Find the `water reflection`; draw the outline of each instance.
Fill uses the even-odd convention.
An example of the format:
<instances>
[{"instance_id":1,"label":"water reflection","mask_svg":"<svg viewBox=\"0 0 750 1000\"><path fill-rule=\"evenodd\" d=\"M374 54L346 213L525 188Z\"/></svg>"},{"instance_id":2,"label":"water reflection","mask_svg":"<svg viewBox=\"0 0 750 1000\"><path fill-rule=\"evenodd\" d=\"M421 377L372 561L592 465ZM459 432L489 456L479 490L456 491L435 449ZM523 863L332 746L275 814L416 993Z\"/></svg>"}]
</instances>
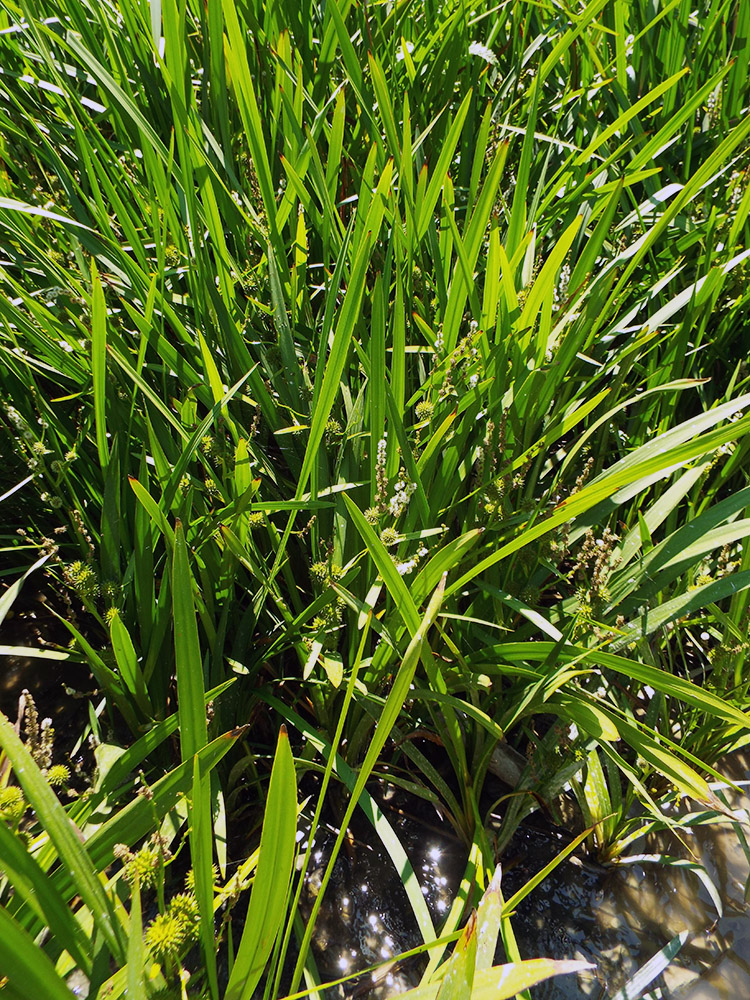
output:
<instances>
[{"instance_id":1,"label":"water reflection","mask_svg":"<svg viewBox=\"0 0 750 1000\"><path fill-rule=\"evenodd\" d=\"M565 977L542 984L533 993L535 1000L577 1000L612 996L643 964L680 932L687 932L687 942L671 964L651 986L655 996L669 1000L735 1000L750 996L750 921L744 895L750 869L736 830L729 824L695 827L692 832L681 831L682 844L674 834L661 834L647 840L645 854L685 857L686 844L718 890L724 907L721 918L704 883L689 869L668 867L644 860L616 867L603 876L565 864L530 896L514 923L523 955L542 954L557 958L576 957L597 963L597 976ZM750 758L736 754L725 768L730 777L743 780L750 769ZM750 797L734 793L727 799L732 810L746 823Z\"/></svg>"},{"instance_id":2,"label":"water reflection","mask_svg":"<svg viewBox=\"0 0 750 1000\"><path fill-rule=\"evenodd\" d=\"M523 957L575 958L594 963L597 971L550 980L533 989L534 1000L602 1000L615 994L637 970L680 932L687 932L688 940L671 965L649 988L662 1000L735 1000L750 996L750 921L744 895L750 867L735 829L729 824L680 832L683 841L705 867L723 902L724 913L720 918L708 890L692 870L665 867L644 859L604 870L576 859L564 863L519 906L513 925ZM328 980L388 960L422 942L397 872L363 820L337 862L315 933L315 953L321 976ZM399 814L391 820L410 858L435 925L439 927L452 902L466 862L465 850L456 839ZM559 852L562 846L551 830L529 825L518 832L504 859L504 891L509 897ZM359 1000L383 1000L418 984L423 966L419 959L386 966L373 977L364 976L338 989L334 995ZM336 833L326 828L316 834L313 871L309 875L306 907L310 912ZM686 857L685 846L672 833L649 841L643 854ZM736 754L731 763L731 775L736 781L750 773L750 757ZM734 793L728 804L740 819L750 810L750 795Z\"/></svg>"},{"instance_id":3,"label":"water reflection","mask_svg":"<svg viewBox=\"0 0 750 1000\"><path fill-rule=\"evenodd\" d=\"M364 820L355 819L345 845L336 863L317 922L313 942L314 952L320 975L330 980L389 960L423 942L409 902L393 863ZM450 906L465 864L465 850L458 840L427 833L424 824L397 813L388 815L408 855L434 923L439 926ZM373 974L364 975L331 993L361 1000L383 1000L418 985L425 961L418 958L388 965ZM323 828L317 832L313 845L312 864L303 901L303 913L306 917L320 889L327 862L336 837L335 828Z\"/></svg>"}]
</instances>

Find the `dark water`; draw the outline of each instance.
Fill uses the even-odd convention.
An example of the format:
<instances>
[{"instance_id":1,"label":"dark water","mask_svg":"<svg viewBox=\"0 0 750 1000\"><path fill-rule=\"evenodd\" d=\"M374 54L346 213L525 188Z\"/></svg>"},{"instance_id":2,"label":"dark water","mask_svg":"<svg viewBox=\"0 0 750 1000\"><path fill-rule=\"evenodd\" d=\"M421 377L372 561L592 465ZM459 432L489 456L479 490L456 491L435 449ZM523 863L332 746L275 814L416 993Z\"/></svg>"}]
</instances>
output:
<instances>
[{"instance_id":1,"label":"dark water","mask_svg":"<svg viewBox=\"0 0 750 1000\"><path fill-rule=\"evenodd\" d=\"M680 831L684 846L672 834L636 844L643 853L637 859L606 868L575 858L564 862L519 906L513 925L523 957L575 958L594 963L596 971L555 978L532 989L534 1000L600 1000L614 996L637 971L676 935L687 931L687 939L668 968L650 984L645 995L671 1000L743 1000L750 997L750 915L743 896L750 869L736 831L728 824ZM315 953L322 979L329 981L418 945L421 941L395 868L367 827L355 831L349 849L341 854L326 894L315 937ZM449 909L466 861L465 850L449 832L397 814L389 817L407 851L437 927ZM507 899L564 847L553 830L530 824L517 834L504 857L503 891ZM368 976L328 992L330 996L383 1000L418 984L423 965L389 966L375 985ZM718 890L725 911L721 917L703 883L693 871L664 866L645 859L645 854L688 857L687 846ZM307 906L316 894L335 832L322 830L316 838ZM750 796L726 790L727 802L748 830ZM734 781L745 779L750 772L750 758L740 753L726 767Z\"/></svg>"},{"instance_id":2,"label":"dark water","mask_svg":"<svg viewBox=\"0 0 750 1000\"><path fill-rule=\"evenodd\" d=\"M319 972L324 981L331 981L368 966L387 962L400 953L418 947L422 942L407 896L395 867L365 820L355 817L348 840L336 863L316 925L313 946ZM457 890L465 860L464 846L447 832L441 835L428 831L422 823L397 815L389 817L406 851L419 882L433 922L437 927L445 919ZM417 958L391 965L374 975L363 976L330 993L331 997L342 996L381 1000L419 984L425 961ZM304 916L308 914L319 891L325 868L336 837L335 828L323 827L315 836L310 869L303 901Z\"/></svg>"},{"instance_id":3,"label":"dark water","mask_svg":"<svg viewBox=\"0 0 750 1000\"><path fill-rule=\"evenodd\" d=\"M79 662L57 658L57 647L66 647L71 635L50 610L51 601L48 591L30 589L22 591L2 625L1 646L15 651L0 655L0 709L14 724L18 718L20 697L23 690L28 690L36 705L40 719L51 718L56 736L57 763L64 761L77 741L88 718L87 700L81 694L93 692L94 684L88 668ZM34 655L35 651L46 647L46 655Z\"/></svg>"},{"instance_id":4,"label":"dark water","mask_svg":"<svg viewBox=\"0 0 750 1000\"><path fill-rule=\"evenodd\" d=\"M538 986L533 996L539 1000L575 1000L610 996L674 935L687 931L687 941L672 963L650 988L661 987L661 997L677 1000L739 1000L750 997L750 912L744 898L750 869L738 832L729 823L680 831L684 846L671 833L648 839L644 849L650 854L689 857L686 847L705 869L724 906L721 918L705 886L693 871L638 860L615 867L610 874L598 876L563 865L530 899L535 911L522 914L517 926L526 948L551 957L584 958L597 964L598 974L560 978ZM724 768L733 780L743 782L743 795L726 789L727 802L749 835L750 797L746 794L750 760L745 754L737 754Z\"/></svg>"}]
</instances>

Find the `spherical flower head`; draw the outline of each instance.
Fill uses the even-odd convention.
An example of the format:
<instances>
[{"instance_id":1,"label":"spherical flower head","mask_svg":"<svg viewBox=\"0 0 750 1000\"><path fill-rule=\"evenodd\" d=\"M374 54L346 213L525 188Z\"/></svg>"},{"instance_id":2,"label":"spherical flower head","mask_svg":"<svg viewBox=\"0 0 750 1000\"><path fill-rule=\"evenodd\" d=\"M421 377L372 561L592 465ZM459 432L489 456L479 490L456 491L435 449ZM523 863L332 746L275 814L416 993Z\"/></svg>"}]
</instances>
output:
<instances>
[{"instance_id":1,"label":"spherical flower head","mask_svg":"<svg viewBox=\"0 0 750 1000\"><path fill-rule=\"evenodd\" d=\"M168 245L165 249L165 263L167 267L174 268L179 264L181 256L178 248L174 245Z\"/></svg>"},{"instance_id":2,"label":"spherical flower head","mask_svg":"<svg viewBox=\"0 0 750 1000\"><path fill-rule=\"evenodd\" d=\"M129 883L133 883L137 875L141 888L152 888L156 883L156 878L161 862L161 855L157 845L147 844L129 858L124 865L124 874Z\"/></svg>"},{"instance_id":3,"label":"spherical flower head","mask_svg":"<svg viewBox=\"0 0 750 1000\"><path fill-rule=\"evenodd\" d=\"M171 899L167 909L167 914L177 920L182 925L183 943L193 943L198 937L198 930L200 922L198 903L192 892L179 893Z\"/></svg>"},{"instance_id":4,"label":"spherical flower head","mask_svg":"<svg viewBox=\"0 0 750 1000\"><path fill-rule=\"evenodd\" d=\"M185 878L185 887L187 893L193 895L195 888L195 874L192 868L187 871ZM212 876L214 884L218 883L219 875L219 870L217 864L212 864Z\"/></svg>"},{"instance_id":5,"label":"spherical flower head","mask_svg":"<svg viewBox=\"0 0 750 1000\"><path fill-rule=\"evenodd\" d=\"M368 524L375 526L379 523L379 513L377 507L369 507L364 511L364 516Z\"/></svg>"},{"instance_id":6,"label":"spherical flower head","mask_svg":"<svg viewBox=\"0 0 750 1000\"><path fill-rule=\"evenodd\" d=\"M399 543L400 537L397 531L391 527L385 527L380 534L380 539L384 546L389 547L393 546Z\"/></svg>"},{"instance_id":7,"label":"spherical flower head","mask_svg":"<svg viewBox=\"0 0 750 1000\"><path fill-rule=\"evenodd\" d=\"M333 417L330 417L325 426L325 436L328 441L341 436L343 432L341 425L337 419Z\"/></svg>"},{"instance_id":8,"label":"spherical flower head","mask_svg":"<svg viewBox=\"0 0 750 1000\"><path fill-rule=\"evenodd\" d=\"M59 764L51 767L47 772L47 782L53 787L66 786L71 778L70 769L65 765Z\"/></svg>"},{"instance_id":9,"label":"spherical flower head","mask_svg":"<svg viewBox=\"0 0 750 1000\"><path fill-rule=\"evenodd\" d=\"M579 587L576 593L576 597L578 604L578 610L579 614L586 617L590 617L593 611L590 592L584 587Z\"/></svg>"},{"instance_id":10,"label":"spherical flower head","mask_svg":"<svg viewBox=\"0 0 750 1000\"><path fill-rule=\"evenodd\" d=\"M264 514L260 511L251 511L247 516L247 521L248 527L252 530L263 526L264 522Z\"/></svg>"},{"instance_id":11,"label":"spherical flower head","mask_svg":"<svg viewBox=\"0 0 750 1000\"><path fill-rule=\"evenodd\" d=\"M13 827L17 825L27 808L27 804L20 786L8 786L0 790L0 820Z\"/></svg>"},{"instance_id":12,"label":"spherical flower head","mask_svg":"<svg viewBox=\"0 0 750 1000\"><path fill-rule=\"evenodd\" d=\"M69 580L82 598L93 598L99 595L99 586L96 574L92 567L79 560L77 560L68 567L67 574Z\"/></svg>"},{"instance_id":13,"label":"spherical flower head","mask_svg":"<svg viewBox=\"0 0 750 1000\"><path fill-rule=\"evenodd\" d=\"M343 616L343 603L339 598L336 601L326 606L319 615L314 618L312 624L316 630L332 628L340 624Z\"/></svg>"},{"instance_id":14,"label":"spherical flower head","mask_svg":"<svg viewBox=\"0 0 750 1000\"><path fill-rule=\"evenodd\" d=\"M153 920L145 934L145 940L147 945L159 959L176 957L180 949L185 942L185 932L183 923L176 915L169 913L160 914Z\"/></svg>"},{"instance_id":15,"label":"spherical flower head","mask_svg":"<svg viewBox=\"0 0 750 1000\"><path fill-rule=\"evenodd\" d=\"M428 421L432 418L434 411L434 405L428 400L423 400L418 403L415 409L415 413L416 417L419 422Z\"/></svg>"},{"instance_id":16,"label":"spherical flower head","mask_svg":"<svg viewBox=\"0 0 750 1000\"><path fill-rule=\"evenodd\" d=\"M313 580L319 584L323 584L327 583L329 575L328 564L322 561L319 561L311 565L310 570L310 574Z\"/></svg>"}]
</instances>

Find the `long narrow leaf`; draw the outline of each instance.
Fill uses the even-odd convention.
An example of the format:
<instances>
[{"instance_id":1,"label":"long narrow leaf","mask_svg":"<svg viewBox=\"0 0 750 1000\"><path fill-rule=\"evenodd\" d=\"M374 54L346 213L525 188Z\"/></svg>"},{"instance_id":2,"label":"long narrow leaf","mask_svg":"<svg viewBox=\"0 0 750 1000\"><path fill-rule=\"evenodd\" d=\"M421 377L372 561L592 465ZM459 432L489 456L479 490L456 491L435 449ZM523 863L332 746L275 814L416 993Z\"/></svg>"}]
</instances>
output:
<instances>
[{"instance_id":1,"label":"long narrow leaf","mask_svg":"<svg viewBox=\"0 0 750 1000\"><path fill-rule=\"evenodd\" d=\"M29 752L15 732L14 728L4 716L0 715L0 745L7 756L16 777L44 829L47 833L84 902L91 912L111 954L120 962L124 961L125 953L124 939L111 902L105 892L89 854L59 801Z\"/></svg>"},{"instance_id":2,"label":"long narrow leaf","mask_svg":"<svg viewBox=\"0 0 750 1000\"><path fill-rule=\"evenodd\" d=\"M249 1000L260 979L282 923L287 903L287 895L294 860L297 810L295 770L286 730L282 725L278 740L266 805L257 870L242 936L225 995L225 1000Z\"/></svg>"},{"instance_id":3,"label":"long narrow leaf","mask_svg":"<svg viewBox=\"0 0 750 1000\"><path fill-rule=\"evenodd\" d=\"M178 695L178 710L182 760L190 760L207 742L203 670L193 597L193 583L188 560L187 547L182 524L178 520L175 531L175 541L172 568L172 585L176 674Z\"/></svg>"}]
</instances>

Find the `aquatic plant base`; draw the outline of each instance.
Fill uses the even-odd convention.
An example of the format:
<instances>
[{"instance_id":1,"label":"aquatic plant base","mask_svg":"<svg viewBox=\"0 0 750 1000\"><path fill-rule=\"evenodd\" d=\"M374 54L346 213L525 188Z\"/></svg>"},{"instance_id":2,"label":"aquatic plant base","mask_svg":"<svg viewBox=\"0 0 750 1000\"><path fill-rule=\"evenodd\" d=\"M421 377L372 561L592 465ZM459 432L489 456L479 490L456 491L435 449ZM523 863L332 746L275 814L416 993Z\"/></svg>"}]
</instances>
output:
<instances>
[{"instance_id":1,"label":"aquatic plant base","mask_svg":"<svg viewBox=\"0 0 750 1000\"><path fill-rule=\"evenodd\" d=\"M661 996L682 1000L714 1000L717 996L750 996L750 917L743 897L750 866L735 831L728 823L681 834L718 889L725 909L720 919L707 890L692 870L666 866L646 858L678 854L672 837L660 836L639 859L605 868L575 856L564 862L519 905L512 923L523 958L542 954L554 959L578 959L593 963L597 971L553 978L532 988L533 1000L575 1000L613 998L638 971L682 932L684 939L674 959L650 986L662 988ZM330 981L385 961L422 943L398 874L381 846L355 825L347 847L338 858L313 937L314 955L323 981ZM414 867L436 926L450 907L466 862L465 850L449 832L426 827L418 820L398 812L390 817ZM519 828L503 858L503 893L508 899L564 847L553 830L527 824ZM417 986L425 963L414 959L394 963L328 991L327 999L383 1000ZM311 870L304 899L309 912L336 836L333 828L322 827L315 837ZM729 767L735 781L750 775L750 758L736 754ZM735 796L728 802L738 816L750 809L750 795ZM500 945L494 962L505 961Z\"/></svg>"}]
</instances>

